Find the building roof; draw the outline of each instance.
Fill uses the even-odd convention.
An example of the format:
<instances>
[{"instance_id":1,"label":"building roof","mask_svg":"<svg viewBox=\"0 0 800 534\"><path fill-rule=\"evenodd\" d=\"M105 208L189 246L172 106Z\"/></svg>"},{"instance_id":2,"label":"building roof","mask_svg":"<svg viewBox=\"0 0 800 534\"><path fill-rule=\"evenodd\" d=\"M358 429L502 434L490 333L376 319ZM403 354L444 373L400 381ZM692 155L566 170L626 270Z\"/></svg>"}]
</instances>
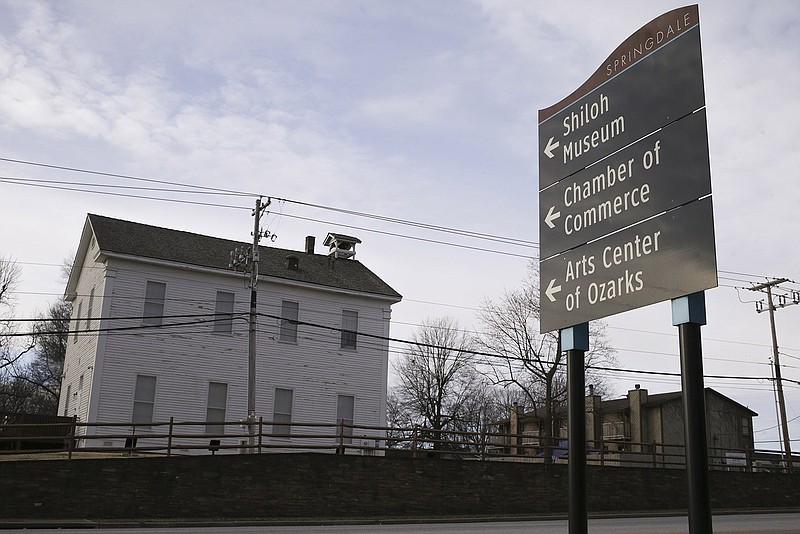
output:
<instances>
[{"instance_id":1,"label":"building roof","mask_svg":"<svg viewBox=\"0 0 800 534\"><path fill-rule=\"evenodd\" d=\"M682 391L655 394L648 394L647 401L642 405L646 407L651 407L665 404L672 401L676 400L680 401L682 397ZM599 409L604 413L617 413L625 411L630 408L630 402L627 396L626 397L604 401L601 401ZM706 388L707 391L714 391L710 388Z\"/></svg>"},{"instance_id":2,"label":"building roof","mask_svg":"<svg viewBox=\"0 0 800 534\"><path fill-rule=\"evenodd\" d=\"M229 271L230 253L235 247L247 247L251 244L122 220L89 213L86 224L91 228L102 254L137 257ZM338 260L333 264L327 255L269 247L260 246L259 275L332 288L376 295L398 302L402 296L356 259ZM296 268L288 268L286 264L287 255L298 259Z\"/></svg>"},{"instance_id":3,"label":"building roof","mask_svg":"<svg viewBox=\"0 0 800 534\"><path fill-rule=\"evenodd\" d=\"M601 401L599 407L599 412L605 414L626 412L630 407L630 401L628 395L621 398ZM682 391L671 392L655 394L648 394L647 401L642 405L645 407L653 407L676 401L681 402L682 398ZM740 406L743 410L748 412L755 416L759 415L745 406L711 388L705 388L706 395L716 395ZM520 419L526 421L541 419L544 417L544 410L540 408L539 409L528 411L520 415ZM567 405L556 406L553 416L565 416L567 413ZM506 418L500 422L506 422L510 419Z\"/></svg>"}]
</instances>

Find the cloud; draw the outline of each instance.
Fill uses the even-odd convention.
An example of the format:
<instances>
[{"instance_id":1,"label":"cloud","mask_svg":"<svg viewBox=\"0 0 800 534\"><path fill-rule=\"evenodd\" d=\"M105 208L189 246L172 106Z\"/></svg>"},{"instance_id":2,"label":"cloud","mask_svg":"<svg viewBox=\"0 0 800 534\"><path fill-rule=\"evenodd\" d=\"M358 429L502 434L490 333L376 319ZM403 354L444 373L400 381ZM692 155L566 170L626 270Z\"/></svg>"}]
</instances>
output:
<instances>
[{"instance_id":1,"label":"cloud","mask_svg":"<svg viewBox=\"0 0 800 534\"><path fill-rule=\"evenodd\" d=\"M451 87L438 87L436 91L427 91L410 94L406 91L397 94L380 97L368 98L363 101L360 106L360 113L379 124L390 127L398 125L403 128L435 123L439 123L445 119L447 115L455 112L455 90Z\"/></svg>"}]
</instances>

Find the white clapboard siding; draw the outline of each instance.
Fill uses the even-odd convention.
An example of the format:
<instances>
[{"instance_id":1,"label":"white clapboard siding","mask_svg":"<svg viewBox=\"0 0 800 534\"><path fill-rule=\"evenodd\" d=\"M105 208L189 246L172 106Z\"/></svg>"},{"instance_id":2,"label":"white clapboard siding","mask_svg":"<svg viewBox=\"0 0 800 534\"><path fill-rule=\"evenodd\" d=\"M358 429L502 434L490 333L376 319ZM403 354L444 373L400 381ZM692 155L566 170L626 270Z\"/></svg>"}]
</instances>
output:
<instances>
[{"instance_id":1,"label":"white clapboard siding","mask_svg":"<svg viewBox=\"0 0 800 534\"><path fill-rule=\"evenodd\" d=\"M226 421L237 421L247 417L248 321L250 293L243 273L192 268L182 265L131 258L105 257L105 263L86 265L80 272L73 315L80 301L85 312L91 287L96 287L93 314L99 317L102 300L103 324L109 330L98 335L82 336L68 347L65 383L76 384L81 372L91 392L78 414L82 422L131 422L136 375L156 376L155 421L205 421L209 382L227 383ZM355 399L355 424L385 426L390 306L396 299L264 277L258 285L258 312L267 315L258 317L256 413L265 420L272 420L275 387L293 390L292 421L336 423L337 395L352 395ZM164 323L197 322L186 326L141 328L147 280L166 283ZM213 333L213 323L204 323L202 317L173 318L169 316L214 314L217 291L235 293L234 314L238 314L231 333ZM296 344L279 341L281 307L284 300L297 302L299 324ZM376 337L359 336L356 350L340 349L342 310L358 311L358 332ZM292 441L302 440L302 433L330 432L333 443L333 430L295 428ZM100 439L86 444L121 446L121 441ZM102 428L89 433L121 432L121 428ZM179 430L183 432L204 432L203 425ZM241 431L237 428L228 428L227 434Z\"/></svg>"},{"instance_id":2,"label":"white clapboard siding","mask_svg":"<svg viewBox=\"0 0 800 534\"><path fill-rule=\"evenodd\" d=\"M72 315L63 372L61 395L59 401L59 415L77 416L79 421L87 421L98 342L98 335L90 330L100 329L100 319L103 307L106 303L103 297L105 290L105 270L103 264L94 260L98 252L96 241L90 240L88 252L83 263L74 267L80 270L80 275L76 298L72 304ZM91 310L91 319L88 325L90 295L94 289ZM70 390L70 397L67 401L66 391Z\"/></svg>"}]
</instances>

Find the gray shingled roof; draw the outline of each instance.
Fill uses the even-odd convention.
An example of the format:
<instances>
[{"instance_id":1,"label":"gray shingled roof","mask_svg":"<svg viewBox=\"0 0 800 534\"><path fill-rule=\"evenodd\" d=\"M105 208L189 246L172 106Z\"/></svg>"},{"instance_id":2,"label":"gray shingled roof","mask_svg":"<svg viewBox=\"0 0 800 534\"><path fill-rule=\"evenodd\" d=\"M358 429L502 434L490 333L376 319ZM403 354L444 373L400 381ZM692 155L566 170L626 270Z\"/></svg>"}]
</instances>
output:
<instances>
[{"instance_id":1,"label":"gray shingled roof","mask_svg":"<svg viewBox=\"0 0 800 534\"><path fill-rule=\"evenodd\" d=\"M114 253L212 268L229 270L230 251L237 247L249 245L245 243L111 218L89 213L88 219L101 251L105 253ZM260 246L259 275L313 284L334 288L378 295L400 300L402 296L356 259L337 260L332 269L327 255ZM290 270L285 266L287 256L293 256L299 259L298 270Z\"/></svg>"},{"instance_id":2,"label":"gray shingled roof","mask_svg":"<svg viewBox=\"0 0 800 534\"><path fill-rule=\"evenodd\" d=\"M628 410L630 405L628 396L621 398L601 401L599 409L602 413L620 413ZM682 391L654 394L648 394L648 398L644 406L656 406L682 399ZM544 409L537 409L526 412L519 417L523 420L534 420L544 418ZM705 388L706 393L715 394L737 404L746 410L749 410L754 416L758 414L745 406L711 388ZM567 406L563 405L555 407L554 415L559 416L563 416L567 414ZM506 418L500 422L506 422L510 420Z\"/></svg>"}]
</instances>

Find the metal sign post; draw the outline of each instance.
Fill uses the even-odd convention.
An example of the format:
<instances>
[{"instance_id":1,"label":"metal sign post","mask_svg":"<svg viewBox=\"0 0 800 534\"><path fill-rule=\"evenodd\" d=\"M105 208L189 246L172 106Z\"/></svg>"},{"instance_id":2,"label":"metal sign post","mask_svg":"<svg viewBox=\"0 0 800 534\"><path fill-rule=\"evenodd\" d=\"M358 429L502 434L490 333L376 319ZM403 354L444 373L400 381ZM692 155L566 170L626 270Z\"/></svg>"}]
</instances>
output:
<instances>
[{"instance_id":1,"label":"metal sign post","mask_svg":"<svg viewBox=\"0 0 800 534\"><path fill-rule=\"evenodd\" d=\"M704 293L699 292L687 296L672 300L672 315L673 325L678 327L679 335L685 438L685 450L688 487L689 521L689 530L691 534L713 533L710 500L706 427L705 395L700 327L706 324L706 313Z\"/></svg>"},{"instance_id":2,"label":"metal sign post","mask_svg":"<svg viewBox=\"0 0 800 534\"><path fill-rule=\"evenodd\" d=\"M569 534L587 534L588 530L586 467L586 424L585 401L585 354L589 349L589 323L583 323L561 331L562 349L567 352L568 406L568 461L569 497Z\"/></svg>"}]
</instances>

